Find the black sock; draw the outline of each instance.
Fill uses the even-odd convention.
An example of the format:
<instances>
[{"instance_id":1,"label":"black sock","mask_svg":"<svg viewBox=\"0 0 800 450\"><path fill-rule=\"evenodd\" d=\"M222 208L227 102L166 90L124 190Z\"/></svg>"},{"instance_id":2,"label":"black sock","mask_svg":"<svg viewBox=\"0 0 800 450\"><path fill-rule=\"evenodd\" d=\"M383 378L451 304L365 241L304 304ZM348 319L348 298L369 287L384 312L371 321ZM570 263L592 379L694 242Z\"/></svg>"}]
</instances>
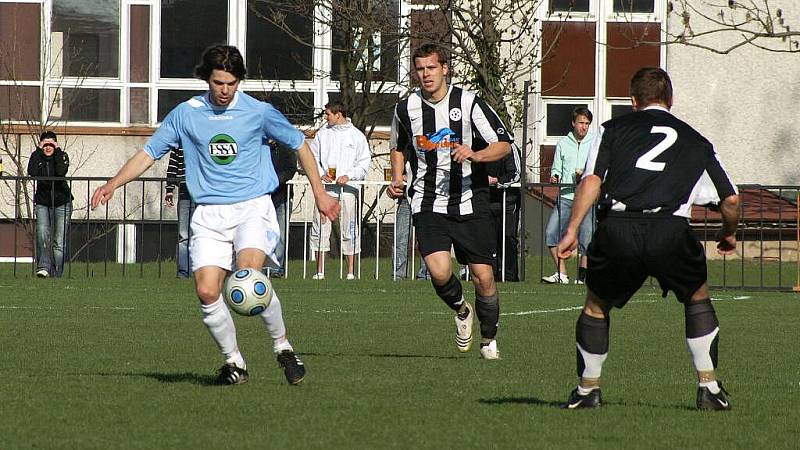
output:
<instances>
[{"instance_id":1,"label":"black sock","mask_svg":"<svg viewBox=\"0 0 800 450\"><path fill-rule=\"evenodd\" d=\"M461 283L452 273L450 278L443 286L438 286L434 283L432 283L437 294L445 303L450 308L455 311L459 311L459 310L463 304L463 293Z\"/></svg>"},{"instance_id":2,"label":"black sock","mask_svg":"<svg viewBox=\"0 0 800 450\"><path fill-rule=\"evenodd\" d=\"M577 373L578 377L593 378L599 378L602 369L602 365L606 358L609 350L609 336L610 318L600 319L592 317L582 311L576 324L577 360Z\"/></svg>"},{"instance_id":3,"label":"black sock","mask_svg":"<svg viewBox=\"0 0 800 450\"><path fill-rule=\"evenodd\" d=\"M476 311L480 324L482 338L489 339L494 339L496 335L499 324L499 300L498 295L496 292L494 295L485 297L484 296L476 295Z\"/></svg>"}]
</instances>

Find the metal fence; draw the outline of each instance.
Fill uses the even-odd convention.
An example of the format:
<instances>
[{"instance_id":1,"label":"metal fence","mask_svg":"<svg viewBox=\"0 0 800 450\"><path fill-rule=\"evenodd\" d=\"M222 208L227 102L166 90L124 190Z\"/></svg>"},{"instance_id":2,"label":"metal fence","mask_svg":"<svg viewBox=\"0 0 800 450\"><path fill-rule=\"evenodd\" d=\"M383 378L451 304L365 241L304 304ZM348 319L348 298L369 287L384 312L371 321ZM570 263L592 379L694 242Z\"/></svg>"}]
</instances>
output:
<instances>
[{"instance_id":1,"label":"metal fence","mask_svg":"<svg viewBox=\"0 0 800 450\"><path fill-rule=\"evenodd\" d=\"M176 208L167 207L163 201L167 178L140 178L119 189L109 203L92 211L88 206L94 189L107 181L107 177L67 177L74 199L63 275L67 277L123 275L128 276L175 276L178 219ZM790 291L800 283L798 204L799 186L741 185L740 189L743 206L737 256L718 259L714 250L714 236L720 227L719 213L696 206L691 223L694 231L706 248L709 261L709 282L715 287ZM397 203L385 195L387 181L349 182L356 191L357 227L354 231L362 245L355 264L357 278L393 279L397 260ZM31 276L35 271L35 252L37 236L32 198L37 181L56 178L0 177L0 272L4 276ZM502 228L515 227L519 238L517 258L520 279L531 277L540 278L551 270L552 264L544 238L544 228L562 186L546 183L528 183L523 188L519 223L502 222ZM317 271L310 266L313 258L309 243L314 203L307 181L292 181L287 188L291 199L291 213L286 215L285 253L288 260L285 276L289 278L307 278ZM340 234L334 226L331 249L332 261L338 260L338 277L344 277L345 257L341 250ZM419 261L411 228L407 275L413 279ZM575 270L578 260L574 258L569 270Z\"/></svg>"}]
</instances>

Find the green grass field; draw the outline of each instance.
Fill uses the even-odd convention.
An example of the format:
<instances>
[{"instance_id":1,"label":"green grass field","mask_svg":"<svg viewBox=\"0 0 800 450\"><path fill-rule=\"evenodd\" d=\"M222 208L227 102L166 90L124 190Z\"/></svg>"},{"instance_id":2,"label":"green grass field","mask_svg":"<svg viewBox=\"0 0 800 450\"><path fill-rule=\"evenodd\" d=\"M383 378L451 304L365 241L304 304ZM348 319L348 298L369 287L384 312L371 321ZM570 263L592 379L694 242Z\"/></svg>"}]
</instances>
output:
<instances>
[{"instance_id":1,"label":"green grass field","mask_svg":"<svg viewBox=\"0 0 800 450\"><path fill-rule=\"evenodd\" d=\"M727 413L701 413L694 410L694 374L683 336L683 309L672 297L662 300L654 288L644 288L625 309L612 314L611 352L603 371L604 408L592 411L562 411L557 406L575 385L574 325L582 299L581 286L546 286L534 281L501 284L500 361L480 361L477 350L461 355L454 349L452 316L425 281L276 280L291 338L309 370L302 386L288 386L273 357L260 319L236 317L240 346L248 361L250 383L230 388L209 385L222 360L200 320L190 280L138 278L138 270L128 277L36 279L25 276L0 278L0 362L0 448L480 448L797 448L800 432L797 319L800 315L800 294L727 291L714 293L721 329L719 375L728 390L733 410Z\"/></svg>"}]
</instances>

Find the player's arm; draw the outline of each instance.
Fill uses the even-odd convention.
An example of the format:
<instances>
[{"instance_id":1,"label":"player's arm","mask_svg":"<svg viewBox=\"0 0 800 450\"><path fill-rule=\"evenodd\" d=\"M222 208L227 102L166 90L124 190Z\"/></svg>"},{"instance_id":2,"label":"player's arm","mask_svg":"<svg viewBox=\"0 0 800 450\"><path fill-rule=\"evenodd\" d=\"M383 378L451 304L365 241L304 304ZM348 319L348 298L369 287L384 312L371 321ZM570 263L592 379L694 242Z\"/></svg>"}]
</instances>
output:
<instances>
[{"instance_id":1,"label":"player's arm","mask_svg":"<svg viewBox=\"0 0 800 450\"><path fill-rule=\"evenodd\" d=\"M155 160L144 150L139 150L120 168L116 175L103 185L97 188L94 193L91 200L92 209L95 209L100 203L104 204L111 199L115 190L120 187L137 178L153 165Z\"/></svg>"},{"instance_id":2,"label":"player's arm","mask_svg":"<svg viewBox=\"0 0 800 450\"><path fill-rule=\"evenodd\" d=\"M409 145L410 134L402 124L397 115L396 108L391 127L390 140L390 161L392 173L392 180L387 190L387 195L391 198L402 198L405 194L403 176L406 160L404 149Z\"/></svg>"},{"instance_id":3,"label":"player's arm","mask_svg":"<svg viewBox=\"0 0 800 450\"><path fill-rule=\"evenodd\" d=\"M720 202L720 212L722 216L722 228L719 233L718 238L718 243L717 248L719 253L723 255L729 255L734 253L736 248L736 239L735 234L738 227L740 204L740 200L738 195L734 194L727 197Z\"/></svg>"},{"instance_id":4,"label":"player's arm","mask_svg":"<svg viewBox=\"0 0 800 450\"><path fill-rule=\"evenodd\" d=\"M583 178L577 188L567 229L558 246L558 252L559 258L565 259L569 258L577 246L578 243L577 238L580 225L584 218L593 206L600 193L602 181L600 177L594 174L589 174Z\"/></svg>"},{"instance_id":5,"label":"player's arm","mask_svg":"<svg viewBox=\"0 0 800 450\"><path fill-rule=\"evenodd\" d=\"M335 220L338 216L340 207L337 201L326 192L322 183L317 166L317 162L307 142L303 141L301 147L297 149L298 160L310 183L317 207L322 215L331 220Z\"/></svg>"},{"instance_id":6,"label":"player's arm","mask_svg":"<svg viewBox=\"0 0 800 450\"><path fill-rule=\"evenodd\" d=\"M461 144L457 146L452 153L453 160L460 163L467 159L468 159L476 163L482 163L498 161L506 157L511 152L511 146L509 142L501 141L494 142L484 149L476 152L466 145Z\"/></svg>"}]
</instances>

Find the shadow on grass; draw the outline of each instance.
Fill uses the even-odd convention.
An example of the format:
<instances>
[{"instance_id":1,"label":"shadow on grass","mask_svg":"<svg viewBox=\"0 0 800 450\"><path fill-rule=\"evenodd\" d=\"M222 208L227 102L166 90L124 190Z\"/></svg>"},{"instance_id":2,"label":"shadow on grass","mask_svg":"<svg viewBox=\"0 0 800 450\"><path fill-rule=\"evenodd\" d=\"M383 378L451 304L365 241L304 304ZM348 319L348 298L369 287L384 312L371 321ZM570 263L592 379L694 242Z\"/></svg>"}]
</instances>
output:
<instances>
[{"instance_id":1,"label":"shadow on grass","mask_svg":"<svg viewBox=\"0 0 800 450\"><path fill-rule=\"evenodd\" d=\"M533 397L497 397L488 399L478 399L479 403L490 405L515 404L520 404L546 406L560 408L561 401L548 401ZM673 409L685 411L697 411L697 409L691 406L682 404L656 404L639 401L631 402L619 401L621 402L603 402L603 406L642 407L656 409Z\"/></svg>"},{"instance_id":2,"label":"shadow on grass","mask_svg":"<svg viewBox=\"0 0 800 450\"><path fill-rule=\"evenodd\" d=\"M561 402L555 401L548 401L533 397L495 397L497 398L479 399L478 402L484 404L491 405L514 404L523 404L547 406L558 408Z\"/></svg>"},{"instance_id":3,"label":"shadow on grass","mask_svg":"<svg viewBox=\"0 0 800 450\"><path fill-rule=\"evenodd\" d=\"M373 353L356 355L344 353L327 353L307 352L303 352L298 355L305 356L341 357L365 356L372 358L412 358L435 359L467 359L459 356L430 355L414 354L377 353Z\"/></svg>"},{"instance_id":4,"label":"shadow on grass","mask_svg":"<svg viewBox=\"0 0 800 450\"><path fill-rule=\"evenodd\" d=\"M199 375L195 373L184 372L182 373L168 373L148 372L146 373L100 373L101 376L124 377L141 377L153 379L163 383L187 383L206 386L212 386L216 385L215 381L216 377L211 375Z\"/></svg>"}]
</instances>

